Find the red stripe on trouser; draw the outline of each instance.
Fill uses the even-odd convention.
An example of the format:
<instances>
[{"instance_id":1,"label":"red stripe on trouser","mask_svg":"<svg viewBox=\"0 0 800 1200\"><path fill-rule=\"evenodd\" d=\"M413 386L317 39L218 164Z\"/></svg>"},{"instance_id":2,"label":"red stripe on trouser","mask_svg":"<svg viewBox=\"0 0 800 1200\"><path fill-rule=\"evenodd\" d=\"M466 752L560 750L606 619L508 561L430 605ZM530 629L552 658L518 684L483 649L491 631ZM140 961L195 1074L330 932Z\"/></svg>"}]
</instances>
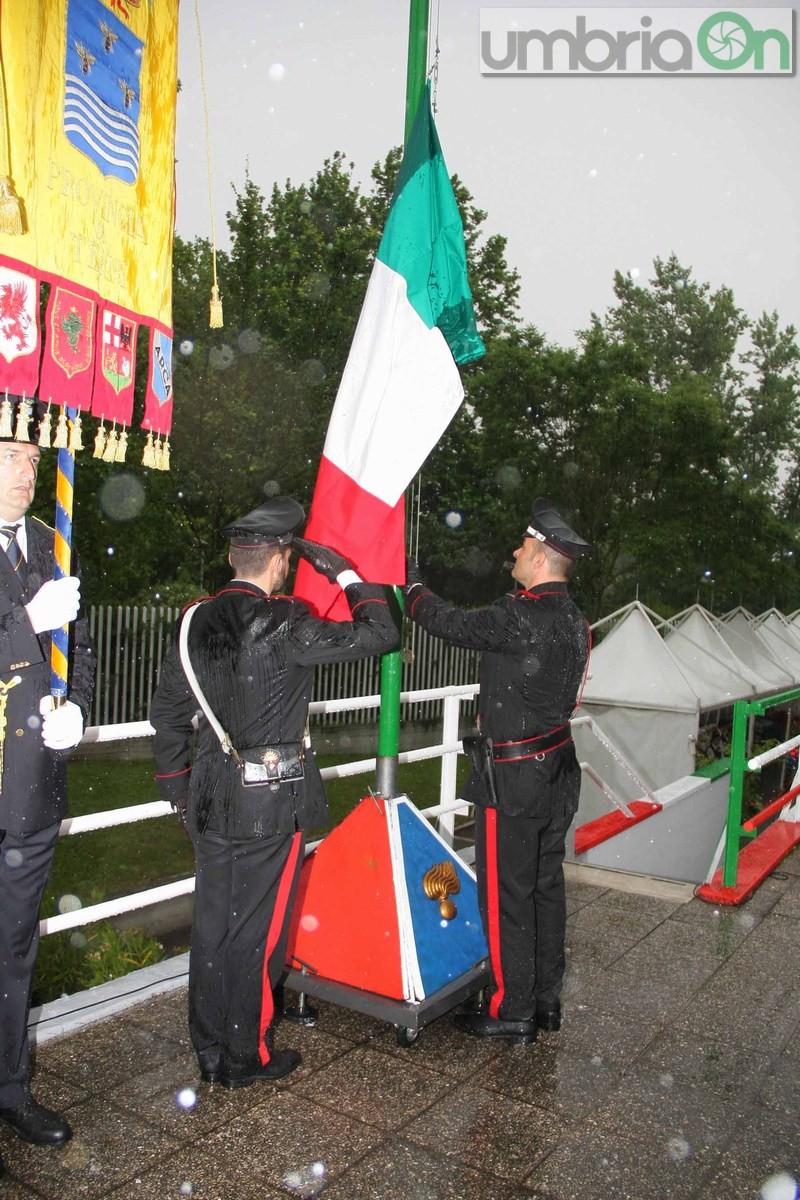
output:
<instances>
[{"instance_id":1,"label":"red stripe on trouser","mask_svg":"<svg viewBox=\"0 0 800 1200\"><path fill-rule=\"evenodd\" d=\"M272 987L269 976L270 959L282 931L295 876L302 837L302 833L298 832L294 835L285 866L282 872L277 892L276 900L266 940L262 977L262 1000L259 1033L259 1055L262 1065L266 1065L270 1060L270 1053L265 1041L265 1035L272 1021L274 1013L274 1005Z\"/></svg>"},{"instance_id":2,"label":"red stripe on trouser","mask_svg":"<svg viewBox=\"0 0 800 1200\"><path fill-rule=\"evenodd\" d=\"M497 814L495 809L485 809L485 853L487 936L491 968L495 989L490 999L489 1016L497 1018L505 993L501 954L499 889L497 843Z\"/></svg>"}]
</instances>

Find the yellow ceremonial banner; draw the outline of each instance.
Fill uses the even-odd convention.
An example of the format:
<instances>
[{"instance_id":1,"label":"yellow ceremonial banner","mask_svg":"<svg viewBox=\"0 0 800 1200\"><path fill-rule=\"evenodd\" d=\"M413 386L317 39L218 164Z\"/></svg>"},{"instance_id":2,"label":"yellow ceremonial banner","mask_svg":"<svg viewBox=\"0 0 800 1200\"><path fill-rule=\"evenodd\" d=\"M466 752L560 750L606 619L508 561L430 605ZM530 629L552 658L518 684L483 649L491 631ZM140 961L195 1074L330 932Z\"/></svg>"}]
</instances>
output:
<instances>
[{"instance_id":1,"label":"yellow ceremonial banner","mask_svg":"<svg viewBox=\"0 0 800 1200\"><path fill-rule=\"evenodd\" d=\"M0 6L0 54L2 58L0 142L4 117L8 135L0 149L0 204L5 176L22 205L23 233L19 237L0 229L0 259L31 265L40 277L52 283L74 284L139 317L171 327L171 273L174 218L174 139L177 86L177 40L178 0L4 0Z\"/></svg>"}]
</instances>

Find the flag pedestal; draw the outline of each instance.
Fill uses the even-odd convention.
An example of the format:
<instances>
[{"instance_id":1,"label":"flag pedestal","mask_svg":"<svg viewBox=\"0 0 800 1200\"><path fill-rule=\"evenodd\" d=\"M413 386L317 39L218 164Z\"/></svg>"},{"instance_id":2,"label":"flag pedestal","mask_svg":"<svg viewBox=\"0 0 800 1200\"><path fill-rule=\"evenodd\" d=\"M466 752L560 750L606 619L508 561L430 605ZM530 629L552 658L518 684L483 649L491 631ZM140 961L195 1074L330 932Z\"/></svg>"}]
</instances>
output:
<instances>
[{"instance_id":1,"label":"flag pedestal","mask_svg":"<svg viewBox=\"0 0 800 1200\"><path fill-rule=\"evenodd\" d=\"M390 800L369 796L307 857L302 869L289 938L286 987L393 1023L399 1045L410 1045L424 1026L481 989L488 981L487 949L478 908L476 877L405 796Z\"/></svg>"}]
</instances>

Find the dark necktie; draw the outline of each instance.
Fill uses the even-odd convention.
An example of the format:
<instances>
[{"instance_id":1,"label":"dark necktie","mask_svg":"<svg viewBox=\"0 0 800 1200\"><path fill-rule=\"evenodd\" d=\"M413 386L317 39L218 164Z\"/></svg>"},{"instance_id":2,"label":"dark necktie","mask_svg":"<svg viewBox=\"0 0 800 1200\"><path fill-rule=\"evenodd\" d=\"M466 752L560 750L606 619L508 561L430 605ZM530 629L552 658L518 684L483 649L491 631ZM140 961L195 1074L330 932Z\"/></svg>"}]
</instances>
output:
<instances>
[{"instance_id":1,"label":"dark necktie","mask_svg":"<svg viewBox=\"0 0 800 1200\"><path fill-rule=\"evenodd\" d=\"M17 537L17 525L0 526L0 534L9 539L6 549L6 553L11 564L15 571L24 579L25 573L25 561Z\"/></svg>"}]
</instances>

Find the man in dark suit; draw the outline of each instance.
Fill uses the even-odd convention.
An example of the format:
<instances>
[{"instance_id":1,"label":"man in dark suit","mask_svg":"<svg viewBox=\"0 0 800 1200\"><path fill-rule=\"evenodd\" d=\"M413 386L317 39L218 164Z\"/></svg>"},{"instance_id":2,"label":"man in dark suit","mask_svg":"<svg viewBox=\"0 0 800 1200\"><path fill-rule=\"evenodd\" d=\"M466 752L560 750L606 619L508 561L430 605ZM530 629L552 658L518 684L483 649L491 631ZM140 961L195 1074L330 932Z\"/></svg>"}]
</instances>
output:
<instances>
[{"instance_id":1,"label":"man in dark suit","mask_svg":"<svg viewBox=\"0 0 800 1200\"><path fill-rule=\"evenodd\" d=\"M189 1025L203 1080L235 1089L286 1075L301 1063L297 1050L274 1048L274 990L284 974L288 929L304 847L304 830L322 827L327 817L326 797L306 733L315 664L358 659L395 648L399 635L382 587L363 583L345 558L294 533L305 517L299 503L279 496L227 527L234 579L217 594L183 612L182 631L191 613L186 664L177 645L165 656L151 710L157 779L162 797L171 802L187 825L196 852L196 878L189 972ZM330 622L313 617L304 602L280 593L286 582L292 544L319 571L343 588L354 619L348 622ZM190 765L191 720L200 706L193 671L206 700L193 769Z\"/></svg>"},{"instance_id":2,"label":"man in dark suit","mask_svg":"<svg viewBox=\"0 0 800 1200\"><path fill-rule=\"evenodd\" d=\"M32 978L38 946L39 906L53 858L61 821L67 811L65 751L80 743L91 700L95 667L86 621L80 609L79 580L73 575L54 581L54 530L26 514L33 500L41 452L35 443L0 439L0 747L3 759L0 780L0 1063L0 1118L24 1140L42 1145L62 1145L72 1134L65 1119L34 1101L29 1088L29 1052L27 1028ZM70 623L69 699L55 708L50 694L50 631Z\"/></svg>"},{"instance_id":3,"label":"man in dark suit","mask_svg":"<svg viewBox=\"0 0 800 1200\"><path fill-rule=\"evenodd\" d=\"M454 1019L459 1030L476 1037L495 1038L524 1044L534 1042L538 1029L557 1030L561 1021L560 998L564 968L565 900L563 865L566 833L579 804L580 773L569 724L587 668L590 638L587 622L567 593L575 562L592 548L571 529L548 500L538 498L514 556L512 574L518 588L485 608L467 611L450 605L425 588L411 559L405 592L408 615L426 630L454 644L483 651L480 670L479 741L475 767L461 795L475 804L477 890L490 957L491 981L487 1011L461 1014Z\"/></svg>"}]
</instances>

